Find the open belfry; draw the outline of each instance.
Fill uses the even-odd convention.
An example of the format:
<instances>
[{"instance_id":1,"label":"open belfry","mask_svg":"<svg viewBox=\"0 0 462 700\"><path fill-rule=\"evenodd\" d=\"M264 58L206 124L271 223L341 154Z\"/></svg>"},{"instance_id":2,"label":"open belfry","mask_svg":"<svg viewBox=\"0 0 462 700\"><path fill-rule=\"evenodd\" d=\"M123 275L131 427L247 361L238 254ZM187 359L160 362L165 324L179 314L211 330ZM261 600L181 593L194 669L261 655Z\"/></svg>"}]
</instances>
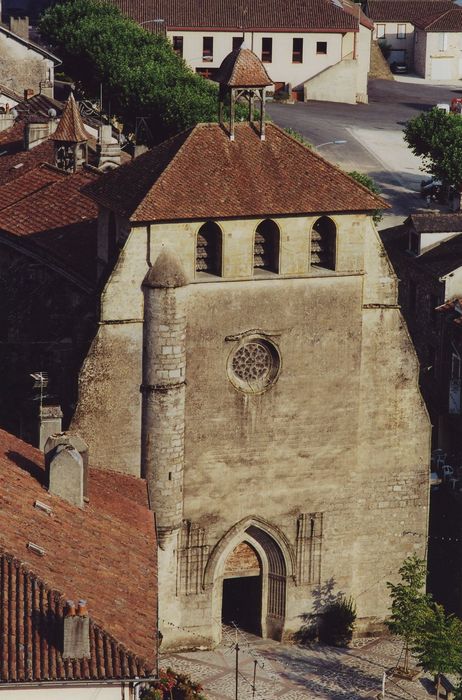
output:
<instances>
[{"instance_id":1,"label":"open belfry","mask_svg":"<svg viewBox=\"0 0 462 700\"><path fill-rule=\"evenodd\" d=\"M80 374L78 407L71 427L88 443L94 466L119 465L127 473L147 477L158 532L159 614L164 648L212 645L220 640L222 622L231 622L265 637L288 639L301 627L303 614L311 611L321 587L354 597L360 631L379 629L389 605L386 584L409 553L425 556L428 507L429 422L418 388L418 363L397 303L397 282L371 219L384 202L300 142L264 119L265 90L272 82L257 56L244 47L226 57L220 70L220 123L196 125L88 185L87 194L99 204L98 257L104 287L99 328ZM249 121L236 121L236 103L244 104ZM254 106L262 117L252 122Z\"/></svg>"}]
</instances>

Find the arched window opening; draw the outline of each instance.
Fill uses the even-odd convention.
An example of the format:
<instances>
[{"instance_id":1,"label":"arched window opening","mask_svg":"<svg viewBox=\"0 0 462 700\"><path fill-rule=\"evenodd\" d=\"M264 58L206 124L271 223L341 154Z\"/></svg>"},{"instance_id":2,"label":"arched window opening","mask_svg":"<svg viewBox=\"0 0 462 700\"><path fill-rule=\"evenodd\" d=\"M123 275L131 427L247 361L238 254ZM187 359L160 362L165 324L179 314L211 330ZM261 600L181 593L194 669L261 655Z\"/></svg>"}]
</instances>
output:
<instances>
[{"instance_id":1,"label":"arched window opening","mask_svg":"<svg viewBox=\"0 0 462 700\"><path fill-rule=\"evenodd\" d=\"M278 227L273 220L265 220L258 225L255 235L254 250L254 269L262 269L278 273L279 269L279 240L280 236Z\"/></svg>"},{"instance_id":2,"label":"arched window opening","mask_svg":"<svg viewBox=\"0 0 462 700\"><path fill-rule=\"evenodd\" d=\"M200 229L197 236L196 255L196 272L205 272L211 274L220 276L222 272L222 237L221 230L217 224L211 221L205 223Z\"/></svg>"},{"instance_id":3,"label":"arched window opening","mask_svg":"<svg viewBox=\"0 0 462 700\"><path fill-rule=\"evenodd\" d=\"M323 216L316 221L312 229L311 236L311 265L313 265L329 269L335 270L336 246L336 227L334 223L329 217Z\"/></svg>"},{"instance_id":4,"label":"arched window opening","mask_svg":"<svg viewBox=\"0 0 462 700\"><path fill-rule=\"evenodd\" d=\"M114 262L117 256L117 230L115 214L111 211L109 215L108 226L108 262Z\"/></svg>"}]
</instances>

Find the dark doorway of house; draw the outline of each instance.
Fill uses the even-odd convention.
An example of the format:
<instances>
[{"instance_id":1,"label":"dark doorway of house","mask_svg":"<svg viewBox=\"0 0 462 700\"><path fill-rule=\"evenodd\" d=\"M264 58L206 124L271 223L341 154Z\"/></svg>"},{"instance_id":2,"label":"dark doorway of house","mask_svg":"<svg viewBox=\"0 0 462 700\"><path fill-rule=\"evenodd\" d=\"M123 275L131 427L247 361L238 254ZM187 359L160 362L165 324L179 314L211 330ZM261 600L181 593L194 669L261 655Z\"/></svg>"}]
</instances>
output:
<instances>
[{"instance_id":1,"label":"dark doorway of house","mask_svg":"<svg viewBox=\"0 0 462 700\"><path fill-rule=\"evenodd\" d=\"M261 608L262 586L261 575L257 576L249 576L223 579L223 586L222 620L224 624L229 624L233 623L242 629L257 635L261 635Z\"/></svg>"}]
</instances>

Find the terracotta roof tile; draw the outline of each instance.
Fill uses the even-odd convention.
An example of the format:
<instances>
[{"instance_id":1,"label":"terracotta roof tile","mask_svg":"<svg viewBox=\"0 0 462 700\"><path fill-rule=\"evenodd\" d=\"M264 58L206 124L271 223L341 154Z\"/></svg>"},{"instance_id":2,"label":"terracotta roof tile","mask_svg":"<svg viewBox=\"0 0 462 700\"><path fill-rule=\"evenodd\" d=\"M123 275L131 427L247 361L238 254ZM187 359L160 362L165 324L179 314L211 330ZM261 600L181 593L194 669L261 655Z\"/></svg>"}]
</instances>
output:
<instances>
[{"instance_id":1,"label":"terracotta roof tile","mask_svg":"<svg viewBox=\"0 0 462 700\"><path fill-rule=\"evenodd\" d=\"M123 13L140 23L146 22L145 28L152 31L156 29L156 24L148 21L159 18L163 18L168 29L178 29L191 30L196 28L223 29L239 31L246 30L295 30L305 32L324 30L331 31L345 30L357 31L357 21L353 15L331 0L291 0L284 2L277 0L212 0L111 0Z\"/></svg>"},{"instance_id":2,"label":"terracotta roof tile","mask_svg":"<svg viewBox=\"0 0 462 700\"><path fill-rule=\"evenodd\" d=\"M0 84L0 94L1 94L10 99L16 102L20 102L23 98L11 89L6 86L2 84Z\"/></svg>"},{"instance_id":3,"label":"terracotta roof tile","mask_svg":"<svg viewBox=\"0 0 462 700\"><path fill-rule=\"evenodd\" d=\"M429 213L419 213L410 215L406 222L411 224L417 233L428 233L451 232L462 232L462 213L441 213L437 214Z\"/></svg>"},{"instance_id":4,"label":"terracotta roof tile","mask_svg":"<svg viewBox=\"0 0 462 700\"><path fill-rule=\"evenodd\" d=\"M201 124L168 140L128 164L108 173L97 182L84 190L102 205L129 217L133 222L164 220L222 218L329 212L370 211L388 206L385 202L357 183L340 170L272 124L267 125L266 140L262 142L250 124L237 124L235 141L231 142L223 129L218 124Z\"/></svg>"},{"instance_id":5,"label":"terracotta roof tile","mask_svg":"<svg viewBox=\"0 0 462 700\"><path fill-rule=\"evenodd\" d=\"M54 162L54 144L48 140L28 151L24 151L24 121L17 121L14 126L0 133L0 173L0 186L16 178L23 176L27 171L35 168L43 163L50 163Z\"/></svg>"},{"instance_id":6,"label":"terracotta roof tile","mask_svg":"<svg viewBox=\"0 0 462 700\"><path fill-rule=\"evenodd\" d=\"M33 194L42 190L50 185L66 176L64 172L57 169L52 166L45 164L30 170L29 170L0 187L0 211L29 198Z\"/></svg>"},{"instance_id":7,"label":"terracotta roof tile","mask_svg":"<svg viewBox=\"0 0 462 700\"><path fill-rule=\"evenodd\" d=\"M86 131L84 127L83 121L72 93L71 93L68 99L58 124L56 131L50 136L50 140L58 141L79 143L87 140L91 137Z\"/></svg>"},{"instance_id":8,"label":"terracotta roof tile","mask_svg":"<svg viewBox=\"0 0 462 700\"><path fill-rule=\"evenodd\" d=\"M251 50L245 48L241 48L232 52L226 56L213 80L221 84L231 87L265 87L273 84L262 62Z\"/></svg>"},{"instance_id":9,"label":"terracotta roof tile","mask_svg":"<svg viewBox=\"0 0 462 700\"><path fill-rule=\"evenodd\" d=\"M73 271L86 278L93 279L93 263L96 258L96 246L98 210L96 205L80 192L83 187L94 182L100 177L100 173L88 169L72 174L63 173L51 166L42 166L32 170L0 187L0 203L6 202L6 207L0 206L0 230L15 236L25 237L34 244L44 248Z\"/></svg>"},{"instance_id":10,"label":"terracotta roof tile","mask_svg":"<svg viewBox=\"0 0 462 700\"><path fill-rule=\"evenodd\" d=\"M415 20L414 25L428 32L462 32L462 7L458 7L430 17L425 17Z\"/></svg>"},{"instance_id":11,"label":"terracotta roof tile","mask_svg":"<svg viewBox=\"0 0 462 700\"><path fill-rule=\"evenodd\" d=\"M0 430L0 548L1 556L0 629L9 631L7 650L3 641L0 666L0 681L123 677L146 676L154 670L156 653L156 580L156 547L153 514L148 507L145 481L118 473L90 470L89 489L90 502L82 510L49 493L42 484L44 480L43 458L39 450ZM55 633L62 614L64 599L87 599L91 623L91 659L83 662L63 662ZM31 541L45 550L44 556L37 556L26 545ZM37 498L53 510L50 515L34 507ZM37 626L37 612L49 620L51 625ZM23 584L19 589L8 587L9 582ZM15 596L15 590L25 591L27 595Z\"/></svg>"},{"instance_id":12,"label":"terracotta roof tile","mask_svg":"<svg viewBox=\"0 0 462 700\"><path fill-rule=\"evenodd\" d=\"M455 7L452 0L368 0L367 5L367 13L371 19L377 22L392 21L408 21L412 23L426 17L434 17Z\"/></svg>"}]
</instances>

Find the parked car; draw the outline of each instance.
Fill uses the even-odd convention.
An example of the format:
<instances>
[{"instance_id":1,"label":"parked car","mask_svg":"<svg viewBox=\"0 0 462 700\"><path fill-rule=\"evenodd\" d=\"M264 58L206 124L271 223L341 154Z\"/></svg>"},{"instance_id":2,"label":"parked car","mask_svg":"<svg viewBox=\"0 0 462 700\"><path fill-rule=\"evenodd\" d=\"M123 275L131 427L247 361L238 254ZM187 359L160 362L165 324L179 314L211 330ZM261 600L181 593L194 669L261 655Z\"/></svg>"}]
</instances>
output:
<instances>
[{"instance_id":1,"label":"parked car","mask_svg":"<svg viewBox=\"0 0 462 700\"><path fill-rule=\"evenodd\" d=\"M433 199L437 199L440 195L442 190L442 182L435 178L429 178L421 181L420 189L421 197L425 198L429 197Z\"/></svg>"},{"instance_id":2,"label":"parked car","mask_svg":"<svg viewBox=\"0 0 462 700\"><path fill-rule=\"evenodd\" d=\"M408 67L406 63L398 61L394 61L390 64L390 68L393 73L398 74L404 74L408 72Z\"/></svg>"}]
</instances>

